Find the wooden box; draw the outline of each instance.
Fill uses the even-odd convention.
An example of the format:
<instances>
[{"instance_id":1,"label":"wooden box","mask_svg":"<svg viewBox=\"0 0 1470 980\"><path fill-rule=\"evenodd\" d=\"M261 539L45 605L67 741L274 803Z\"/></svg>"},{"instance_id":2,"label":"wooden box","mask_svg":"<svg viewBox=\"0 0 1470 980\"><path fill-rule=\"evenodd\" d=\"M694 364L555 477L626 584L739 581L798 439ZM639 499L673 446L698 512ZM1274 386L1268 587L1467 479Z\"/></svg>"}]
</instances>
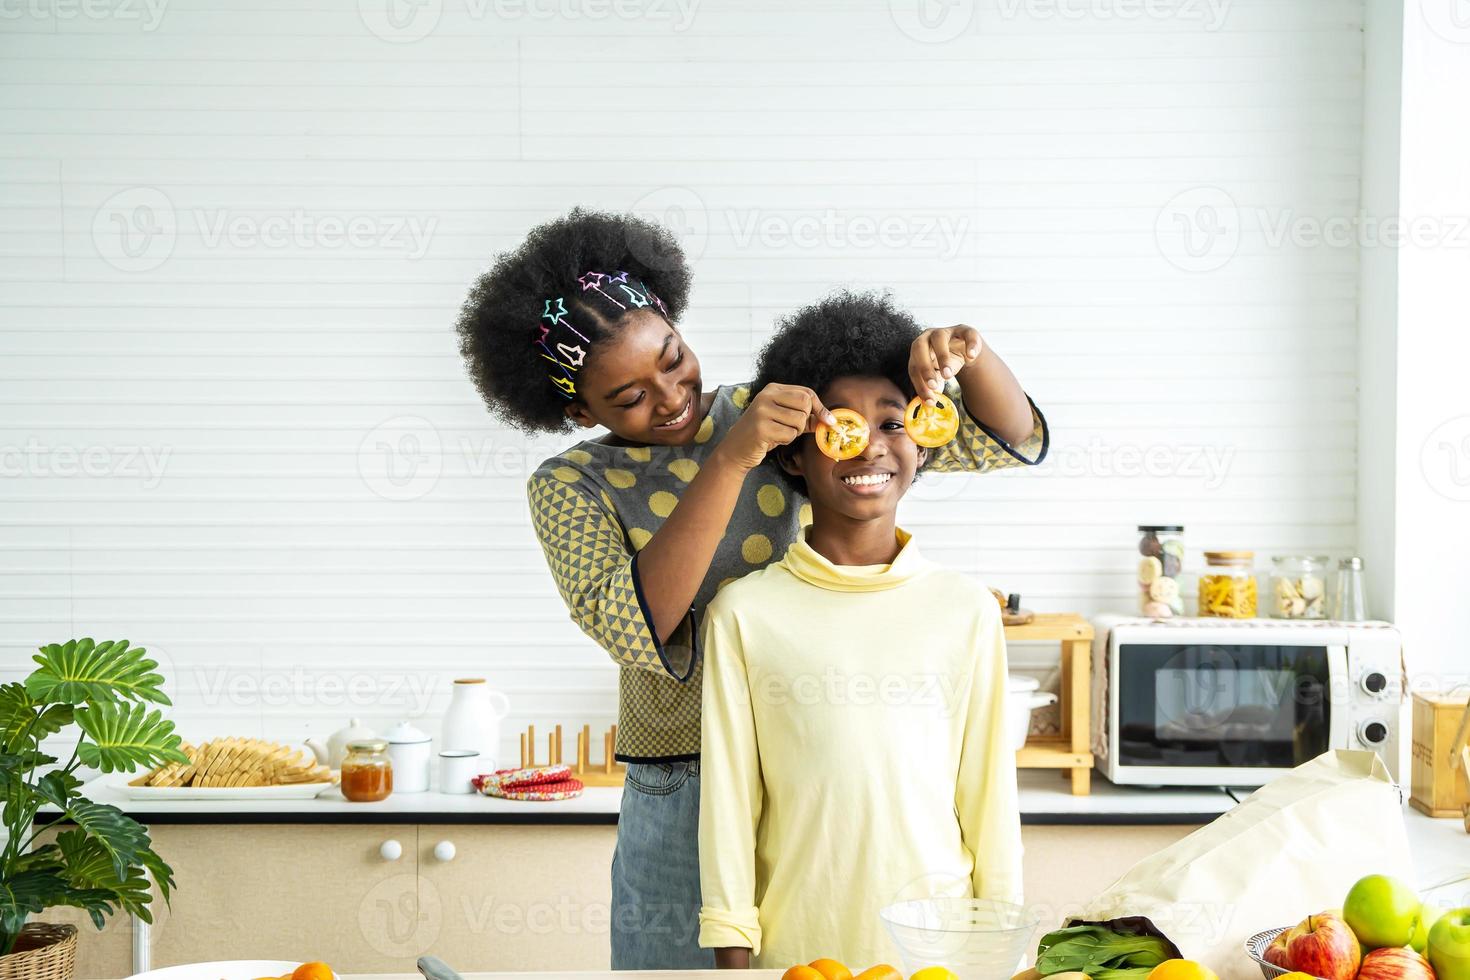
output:
<instances>
[{"instance_id":1,"label":"wooden box","mask_svg":"<svg viewBox=\"0 0 1470 980\"><path fill-rule=\"evenodd\" d=\"M1469 692L1452 694L1414 694L1412 700L1411 804L1424 813L1437 817L1460 817L1470 805L1470 783L1463 758L1467 734L1463 721L1470 721Z\"/></svg>"}]
</instances>

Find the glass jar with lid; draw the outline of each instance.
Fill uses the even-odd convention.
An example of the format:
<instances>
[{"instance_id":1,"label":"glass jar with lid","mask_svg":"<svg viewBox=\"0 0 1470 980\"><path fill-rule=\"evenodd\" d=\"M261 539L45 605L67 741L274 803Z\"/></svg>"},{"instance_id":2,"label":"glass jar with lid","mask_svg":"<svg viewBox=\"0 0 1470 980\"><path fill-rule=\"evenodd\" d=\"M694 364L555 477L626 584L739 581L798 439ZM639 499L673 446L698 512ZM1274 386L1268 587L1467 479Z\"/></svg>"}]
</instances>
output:
<instances>
[{"instance_id":1,"label":"glass jar with lid","mask_svg":"<svg viewBox=\"0 0 1470 980\"><path fill-rule=\"evenodd\" d=\"M1140 556L1137 573L1140 614L1154 618L1166 618L1183 614L1183 607L1179 581L1184 554L1183 533L1185 528L1180 525L1139 525L1138 530L1141 535L1138 546Z\"/></svg>"},{"instance_id":2,"label":"glass jar with lid","mask_svg":"<svg viewBox=\"0 0 1470 980\"><path fill-rule=\"evenodd\" d=\"M1328 560L1326 556L1285 555L1272 557L1273 566L1269 611L1272 618L1293 619L1323 619L1326 615L1326 569Z\"/></svg>"},{"instance_id":3,"label":"glass jar with lid","mask_svg":"<svg viewBox=\"0 0 1470 980\"><path fill-rule=\"evenodd\" d=\"M1234 618L1241 619L1257 616L1257 585L1254 573L1254 553L1250 551L1208 551L1204 553L1207 569L1199 575L1198 592L1198 614L1202 617Z\"/></svg>"},{"instance_id":4,"label":"glass jar with lid","mask_svg":"<svg viewBox=\"0 0 1470 980\"><path fill-rule=\"evenodd\" d=\"M391 794L393 785L391 761L387 753L388 743L385 739L365 739L348 743L346 756L341 765L341 790L345 798L354 802L375 802L385 799Z\"/></svg>"}]
</instances>

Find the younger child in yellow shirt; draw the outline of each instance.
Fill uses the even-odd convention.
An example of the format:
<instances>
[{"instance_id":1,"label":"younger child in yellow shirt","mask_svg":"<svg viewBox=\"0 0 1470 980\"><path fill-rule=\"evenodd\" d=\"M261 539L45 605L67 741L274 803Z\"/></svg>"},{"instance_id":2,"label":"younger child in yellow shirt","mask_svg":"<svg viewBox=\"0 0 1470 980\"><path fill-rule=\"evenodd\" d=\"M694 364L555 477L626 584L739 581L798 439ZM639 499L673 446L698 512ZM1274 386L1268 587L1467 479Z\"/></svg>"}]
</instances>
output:
<instances>
[{"instance_id":1,"label":"younger child in yellow shirt","mask_svg":"<svg viewBox=\"0 0 1470 980\"><path fill-rule=\"evenodd\" d=\"M877 915L885 904L939 894L1021 901L1021 846L1014 757L1005 736L1006 656L999 606L985 586L927 560L896 522L896 507L927 458L904 428L904 409L914 393L906 365L919 326L882 297L842 294L791 316L763 353L754 390L773 382L810 386L830 409L851 408L868 420L871 440L861 455L834 462L804 434L778 457L788 481L811 499L812 520L781 560L724 587L708 607L702 635L705 661L699 846L702 892L700 941L723 967L783 967L825 956L863 965L899 959Z\"/></svg>"}]
</instances>

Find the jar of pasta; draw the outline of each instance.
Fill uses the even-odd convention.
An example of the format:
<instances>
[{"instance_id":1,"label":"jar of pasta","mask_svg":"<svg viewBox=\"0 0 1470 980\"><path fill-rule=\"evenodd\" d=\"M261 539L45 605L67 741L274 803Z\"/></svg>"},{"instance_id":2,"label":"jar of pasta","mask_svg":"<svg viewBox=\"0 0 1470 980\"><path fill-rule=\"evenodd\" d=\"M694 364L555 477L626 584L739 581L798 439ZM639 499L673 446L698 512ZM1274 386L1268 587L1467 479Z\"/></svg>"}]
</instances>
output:
<instances>
[{"instance_id":1,"label":"jar of pasta","mask_svg":"<svg viewBox=\"0 0 1470 980\"><path fill-rule=\"evenodd\" d=\"M1141 536L1138 547L1140 556L1137 573L1140 613L1151 618L1168 618L1183 614L1182 599L1178 581L1184 556L1183 525L1141 525L1137 527Z\"/></svg>"},{"instance_id":2,"label":"jar of pasta","mask_svg":"<svg viewBox=\"0 0 1470 980\"><path fill-rule=\"evenodd\" d=\"M1208 568L1198 576L1198 616L1242 619L1255 617L1257 613L1257 585L1253 570L1254 553L1250 551L1211 551L1203 553Z\"/></svg>"},{"instance_id":3,"label":"jar of pasta","mask_svg":"<svg viewBox=\"0 0 1470 980\"><path fill-rule=\"evenodd\" d=\"M1273 557L1273 570L1268 608L1272 617L1287 619L1325 619L1325 587L1327 558L1323 556L1286 555Z\"/></svg>"}]
</instances>

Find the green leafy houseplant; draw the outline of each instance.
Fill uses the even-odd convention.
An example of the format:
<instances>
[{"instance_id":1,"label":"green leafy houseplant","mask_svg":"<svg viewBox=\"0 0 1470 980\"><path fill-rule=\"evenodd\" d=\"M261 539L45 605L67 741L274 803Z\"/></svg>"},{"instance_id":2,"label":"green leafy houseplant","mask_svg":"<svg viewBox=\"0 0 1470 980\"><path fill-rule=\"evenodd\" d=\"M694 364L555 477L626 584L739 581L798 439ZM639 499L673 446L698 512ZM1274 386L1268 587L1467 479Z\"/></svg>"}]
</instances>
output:
<instances>
[{"instance_id":1,"label":"green leafy houseplant","mask_svg":"<svg viewBox=\"0 0 1470 980\"><path fill-rule=\"evenodd\" d=\"M32 658L40 666L22 682L0 685L0 814L6 837L0 860L0 957L11 952L28 917L52 907L69 906L85 910L99 930L107 918L121 909L151 923L149 874L167 902L173 885L172 870L153 852L147 830L117 808L83 797L76 771L83 764L105 773L133 771L170 762L187 762L172 724L146 704L172 704L161 690L162 679L143 648L130 648L126 640L102 642L82 639L44 647ZM48 804L64 813L63 828L52 842L33 847L42 829L32 826L36 814ZM76 747L67 763L41 751L41 742L73 725L78 729Z\"/></svg>"}]
</instances>

